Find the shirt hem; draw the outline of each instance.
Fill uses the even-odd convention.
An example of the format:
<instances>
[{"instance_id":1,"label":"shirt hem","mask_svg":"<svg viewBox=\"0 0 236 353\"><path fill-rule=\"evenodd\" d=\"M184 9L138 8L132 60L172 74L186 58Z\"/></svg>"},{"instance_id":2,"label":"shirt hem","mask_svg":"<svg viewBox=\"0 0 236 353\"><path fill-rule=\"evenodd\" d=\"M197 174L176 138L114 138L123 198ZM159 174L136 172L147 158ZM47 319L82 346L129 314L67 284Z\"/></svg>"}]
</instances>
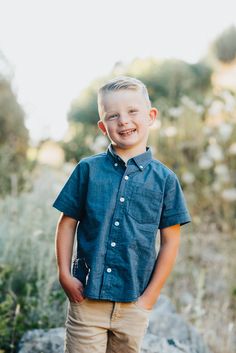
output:
<instances>
[{"instance_id":1,"label":"shirt hem","mask_svg":"<svg viewBox=\"0 0 236 353\"><path fill-rule=\"evenodd\" d=\"M138 297L131 299L124 299L115 297L114 299L114 297L106 296L97 296L89 295L89 294L87 295L84 291L84 296L89 299L102 300L100 301L105 300L119 302L125 302L125 303L137 301L138 299Z\"/></svg>"}]
</instances>

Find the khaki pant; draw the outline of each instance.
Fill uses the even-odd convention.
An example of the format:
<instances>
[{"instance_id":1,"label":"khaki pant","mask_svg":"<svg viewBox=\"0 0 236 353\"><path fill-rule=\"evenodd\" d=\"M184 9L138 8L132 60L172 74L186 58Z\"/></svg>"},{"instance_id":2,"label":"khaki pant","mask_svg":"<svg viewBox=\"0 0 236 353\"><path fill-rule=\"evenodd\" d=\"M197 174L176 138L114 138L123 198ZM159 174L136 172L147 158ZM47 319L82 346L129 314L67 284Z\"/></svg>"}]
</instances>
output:
<instances>
[{"instance_id":1,"label":"khaki pant","mask_svg":"<svg viewBox=\"0 0 236 353\"><path fill-rule=\"evenodd\" d=\"M86 298L81 303L69 303L66 324L65 353L136 353L140 352L140 347L148 326L149 320L149 315L151 311L140 306L135 302L126 303L103 300L97 300Z\"/></svg>"}]
</instances>

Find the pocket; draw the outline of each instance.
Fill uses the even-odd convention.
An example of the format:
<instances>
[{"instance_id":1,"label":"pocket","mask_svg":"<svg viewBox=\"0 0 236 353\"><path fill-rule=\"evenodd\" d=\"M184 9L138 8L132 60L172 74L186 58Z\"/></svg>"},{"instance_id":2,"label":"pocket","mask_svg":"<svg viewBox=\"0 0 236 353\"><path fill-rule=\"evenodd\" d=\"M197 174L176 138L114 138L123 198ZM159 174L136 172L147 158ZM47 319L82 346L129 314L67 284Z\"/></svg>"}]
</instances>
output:
<instances>
[{"instance_id":1,"label":"pocket","mask_svg":"<svg viewBox=\"0 0 236 353\"><path fill-rule=\"evenodd\" d=\"M147 188L142 184L137 184L135 183L132 187L129 199L129 203L127 209L127 213L135 220L140 223L153 223L157 224L160 217L161 209L162 197L163 195L161 191L156 191L152 189Z\"/></svg>"},{"instance_id":2,"label":"pocket","mask_svg":"<svg viewBox=\"0 0 236 353\"><path fill-rule=\"evenodd\" d=\"M147 309L143 307L141 307L138 303L138 301L136 301L132 303L136 306L135 307L144 312L149 313L153 310L151 309Z\"/></svg>"},{"instance_id":3,"label":"pocket","mask_svg":"<svg viewBox=\"0 0 236 353\"><path fill-rule=\"evenodd\" d=\"M78 302L73 302L69 301L69 304L72 306L80 306L84 304L87 299L86 296L82 301Z\"/></svg>"}]
</instances>

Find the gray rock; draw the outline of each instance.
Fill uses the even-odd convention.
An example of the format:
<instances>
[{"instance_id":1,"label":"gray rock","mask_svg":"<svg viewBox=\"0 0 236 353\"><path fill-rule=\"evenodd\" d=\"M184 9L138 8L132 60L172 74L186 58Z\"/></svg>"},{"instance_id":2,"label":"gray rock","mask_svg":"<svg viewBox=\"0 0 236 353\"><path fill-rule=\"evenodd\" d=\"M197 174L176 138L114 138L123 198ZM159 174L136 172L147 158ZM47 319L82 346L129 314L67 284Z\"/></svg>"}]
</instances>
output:
<instances>
[{"instance_id":1,"label":"gray rock","mask_svg":"<svg viewBox=\"0 0 236 353\"><path fill-rule=\"evenodd\" d=\"M19 343L18 349L20 353L64 353L64 346L65 328L56 328L54 329L46 330L38 329L32 330L25 333Z\"/></svg>"},{"instance_id":2,"label":"gray rock","mask_svg":"<svg viewBox=\"0 0 236 353\"><path fill-rule=\"evenodd\" d=\"M164 295L161 294L150 315L149 324L142 347L142 353L180 353L178 352L187 353L209 353L209 351L202 339L193 326L186 322L176 311L170 300Z\"/></svg>"},{"instance_id":3,"label":"gray rock","mask_svg":"<svg viewBox=\"0 0 236 353\"><path fill-rule=\"evenodd\" d=\"M176 340L171 339L161 338L149 333L145 336L142 346L142 348L141 352L144 353L190 353L189 349L186 345L182 344Z\"/></svg>"},{"instance_id":4,"label":"gray rock","mask_svg":"<svg viewBox=\"0 0 236 353\"><path fill-rule=\"evenodd\" d=\"M176 311L170 300L165 296L161 294L150 315L149 324L142 346L141 353L209 353L208 349L204 343L201 337L197 332L192 325L188 324ZM18 353L63 353L65 330L64 328L55 328L57 329L43 330L36 330L28 331L22 338L19 344Z\"/></svg>"}]
</instances>

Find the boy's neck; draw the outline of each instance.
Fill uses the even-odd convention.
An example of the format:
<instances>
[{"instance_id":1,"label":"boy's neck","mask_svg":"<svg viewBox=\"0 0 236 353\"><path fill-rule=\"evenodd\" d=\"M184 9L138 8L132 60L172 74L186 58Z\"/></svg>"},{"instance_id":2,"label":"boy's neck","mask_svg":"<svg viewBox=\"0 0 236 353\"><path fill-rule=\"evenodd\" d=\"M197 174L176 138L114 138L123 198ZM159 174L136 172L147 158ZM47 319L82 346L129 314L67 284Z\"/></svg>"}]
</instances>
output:
<instances>
[{"instance_id":1,"label":"boy's neck","mask_svg":"<svg viewBox=\"0 0 236 353\"><path fill-rule=\"evenodd\" d=\"M130 159L136 156L146 152L146 146L143 146L138 148L122 149L118 147L111 144L113 149L117 155L123 159L125 163Z\"/></svg>"}]
</instances>

